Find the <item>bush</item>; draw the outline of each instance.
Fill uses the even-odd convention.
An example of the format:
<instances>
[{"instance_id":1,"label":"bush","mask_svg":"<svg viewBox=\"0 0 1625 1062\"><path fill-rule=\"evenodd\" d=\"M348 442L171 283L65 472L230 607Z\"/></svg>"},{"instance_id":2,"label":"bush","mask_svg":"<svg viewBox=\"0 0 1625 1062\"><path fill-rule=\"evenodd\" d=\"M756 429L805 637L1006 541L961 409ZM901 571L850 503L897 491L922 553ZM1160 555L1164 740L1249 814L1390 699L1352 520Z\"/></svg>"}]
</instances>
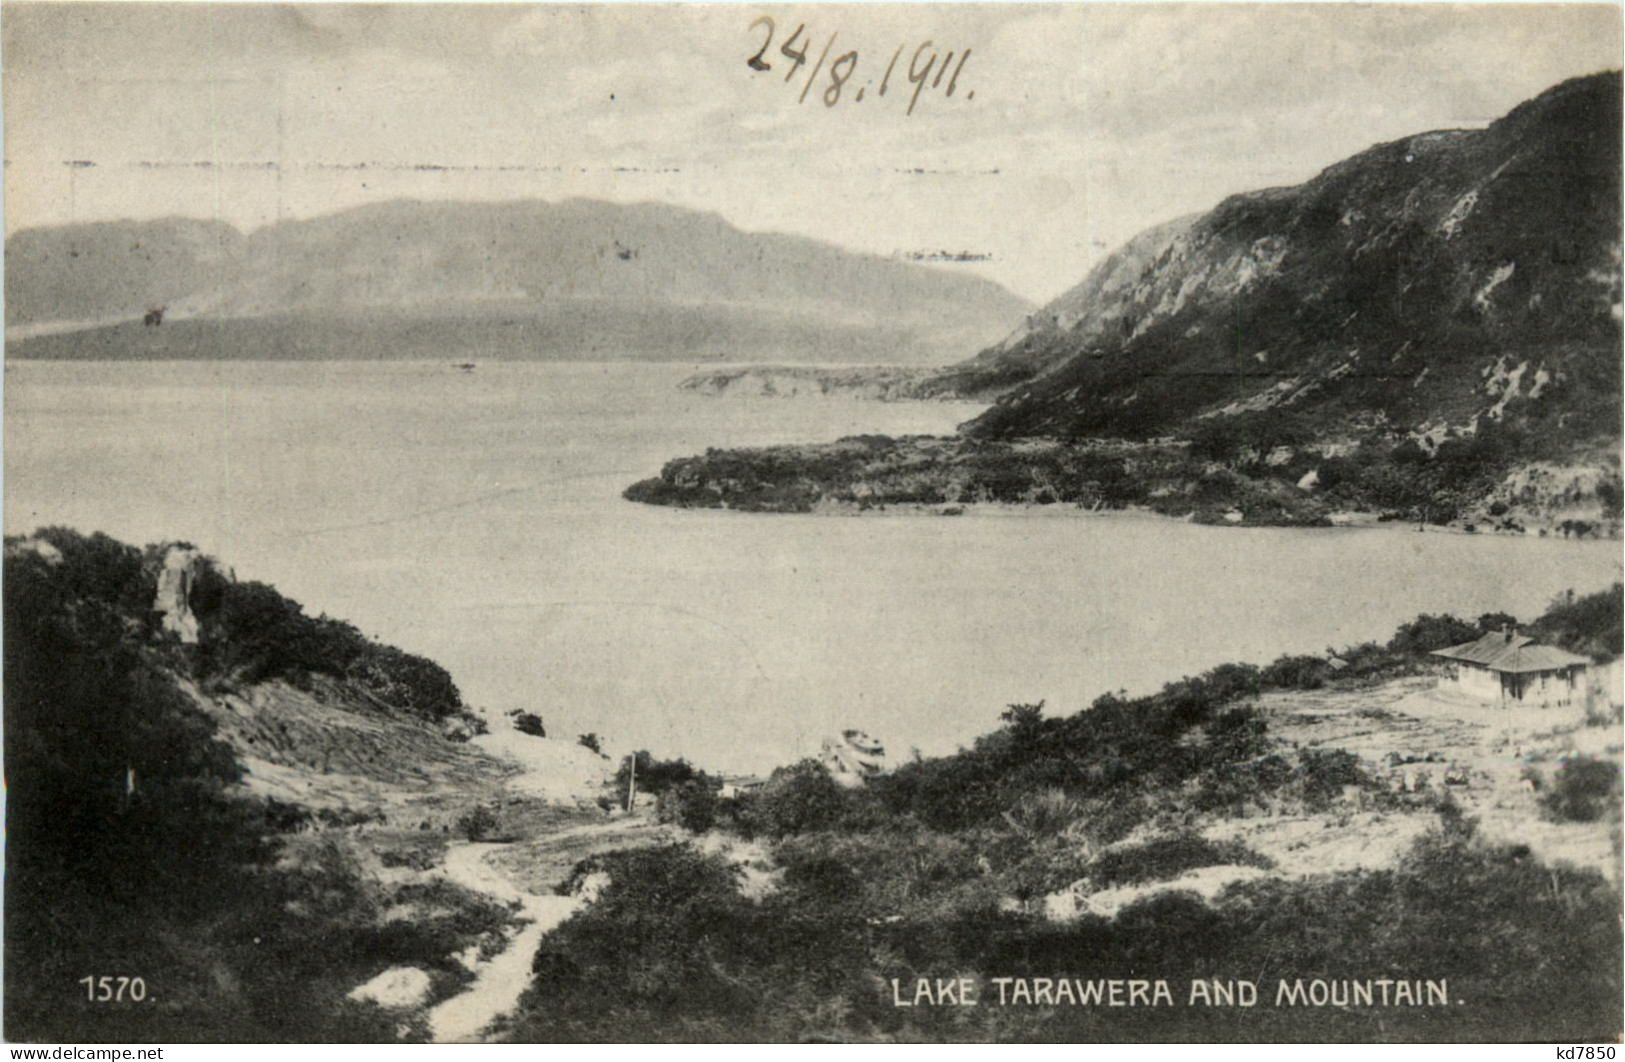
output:
<instances>
[{"instance_id":1,"label":"bush","mask_svg":"<svg viewBox=\"0 0 1625 1062\"><path fill-rule=\"evenodd\" d=\"M85 536L68 528L57 526L38 530L33 537L47 542L61 554L62 562L56 569L56 576L70 595L94 600L135 616L143 616L153 607L157 586L157 572L164 551L156 546L144 551L124 544L100 532Z\"/></svg>"},{"instance_id":2,"label":"bush","mask_svg":"<svg viewBox=\"0 0 1625 1062\"><path fill-rule=\"evenodd\" d=\"M759 790L736 801L738 822L747 832L764 834L776 838L794 834L832 829L838 825L848 813L849 793L838 786L827 771L815 760L805 759L789 767L776 770L767 784Z\"/></svg>"},{"instance_id":3,"label":"bush","mask_svg":"<svg viewBox=\"0 0 1625 1062\"><path fill-rule=\"evenodd\" d=\"M477 805L457 819L455 828L469 840L476 842L484 841L492 837L498 827L498 818L492 810L483 805Z\"/></svg>"},{"instance_id":4,"label":"bush","mask_svg":"<svg viewBox=\"0 0 1625 1062\"><path fill-rule=\"evenodd\" d=\"M1298 447L1309 441L1314 435L1313 425L1308 419L1289 410L1276 408L1267 410L1202 418L1187 432L1191 455L1203 460L1228 461L1250 454L1262 459L1278 447Z\"/></svg>"},{"instance_id":5,"label":"bush","mask_svg":"<svg viewBox=\"0 0 1625 1062\"><path fill-rule=\"evenodd\" d=\"M542 719L538 715L527 712L518 712L514 718L514 728L522 733L539 738L545 738L546 734Z\"/></svg>"},{"instance_id":6,"label":"bush","mask_svg":"<svg viewBox=\"0 0 1625 1062\"><path fill-rule=\"evenodd\" d=\"M1062 789L1052 788L1023 795L1014 808L1003 813L1004 820L1017 835L1030 840L1040 840L1064 837L1077 838L1087 821L1083 802L1071 797Z\"/></svg>"},{"instance_id":7,"label":"bush","mask_svg":"<svg viewBox=\"0 0 1625 1062\"><path fill-rule=\"evenodd\" d=\"M1274 865L1272 861L1237 841L1213 842L1194 834L1182 834L1133 846L1111 849L1101 853L1088 866L1087 873L1097 888L1171 880L1191 870L1209 866L1242 865L1268 869Z\"/></svg>"},{"instance_id":8,"label":"bush","mask_svg":"<svg viewBox=\"0 0 1625 1062\"><path fill-rule=\"evenodd\" d=\"M657 817L660 822L674 823L691 832L702 833L711 829L716 822L720 800L716 786L702 774L695 779L669 787L660 794L657 806Z\"/></svg>"},{"instance_id":9,"label":"bush","mask_svg":"<svg viewBox=\"0 0 1625 1062\"><path fill-rule=\"evenodd\" d=\"M287 804L255 801L234 785L243 775L230 747L218 739L214 724L178 686L171 668L182 665L147 622L149 557L99 536L86 539L62 531L52 535L65 560L55 566L27 553L5 557L4 680L5 771L7 776L5 966L30 973L5 984L5 1032L10 1041L173 1042L393 1041L399 1037L397 1019L344 1000L345 993L377 972L378 956L401 953L376 917L382 899L353 863L327 844L304 845L276 835L310 824L310 813ZM67 990L87 971L147 972L157 1004L86 1007ZM450 952L407 949L407 961L444 969Z\"/></svg>"},{"instance_id":10,"label":"bush","mask_svg":"<svg viewBox=\"0 0 1625 1062\"><path fill-rule=\"evenodd\" d=\"M1304 798L1312 804L1320 804L1340 796L1345 786L1366 786L1370 781L1356 755L1343 749L1301 749L1294 778Z\"/></svg>"},{"instance_id":11,"label":"bush","mask_svg":"<svg viewBox=\"0 0 1625 1062\"><path fill-rule=\"evenodd\" d=\"M348 681L386 706L434 722L465 711L460 693L445 669L429 660L368 639L349 624L328 618L305 616L302 607L263 582L230 582L207 560L200 565L192 597L193 609L200 622L199 661L203 675L252 682L282 679L303 687L312 675L320 674Z\"/></svg>"},{"instance_id":12,"label":"bush","mask_svg":"<svg viewBox=\"0 0 1625 1062\"><path fill-rule=\"evenodd\" d=\"M590 732L579 735L577 741L578 744L601 756L603 755L600 736L594 732Z\"/></svg>"},{"instance_id":13,"label":"bush","mask_svg":"<svg viewBox=\"0 0 1625 1062\"><path fill-rule=\"evenodd\" d=\"M1567 650L1605 660L1611 660L1625 653L1625 615L1625 591L1620 583L1615 583L1610 589L1578 597L1570 590L1553 602L1546 613L1529 628L1530 634Z\"/></svg>"},{"instance_id":14,"label":"bush","mask_svg":"<svg viewBox=\"0 0 1625 1062\"><path fill-rule=\"evenodd\" d=\"M1614 763L1583 756L1566 760L1558 768L1550 788L1542 797L1542 804L1550 817L1559 822L1592 822L1600 820L1611 811L1616 812L1620 805L1620 768Z\"/></svg>"},{"instance_id":15,"label":"bush","mask_svg":"<svg viewBox=\"0 0 1625 1062\"><path fill-rule=\"evenodd\" d=\"M1163 893L1132 904L1110 919L1085 916L1064 924L996 910L977 863L1003 855L992 842L905 832L805 836L778 846L785 873L780 891L755 902L742 897L728 863L682 846L614 853L585 862L575 876L604 871L611 880L597 901L544 938L509 1038L518 1041L1132 1041L1298 1041L1588 1040L1612 1037L1618 1028L1621 954L1616 893L1599 874L1540 864L1523 851L1480 844L1459 821L1419 841L1395 869L1240 882L1206 901L1186 893ZM984 979L1023 970L1065 970L1087 955L1090 977L1164 977L1174 983L1236 969L1258 979L1262 1006L1255 1007L893 1007L888 983L943 972ZM1451 1005L1444 1007L1274 1007L1263 997L1277 978L1388 978L1413 969L1419 946L1428 956L1427 978L1448 980ZM1172 875L1213 860L1251 862L1247 851L1183 836L1119 851L1120 878ZM1045 856L1029 863L1035 881L1068 881L1065 859ZM1557 949L1566 962L1542 961Z\"/></svg>"}]
</instances>

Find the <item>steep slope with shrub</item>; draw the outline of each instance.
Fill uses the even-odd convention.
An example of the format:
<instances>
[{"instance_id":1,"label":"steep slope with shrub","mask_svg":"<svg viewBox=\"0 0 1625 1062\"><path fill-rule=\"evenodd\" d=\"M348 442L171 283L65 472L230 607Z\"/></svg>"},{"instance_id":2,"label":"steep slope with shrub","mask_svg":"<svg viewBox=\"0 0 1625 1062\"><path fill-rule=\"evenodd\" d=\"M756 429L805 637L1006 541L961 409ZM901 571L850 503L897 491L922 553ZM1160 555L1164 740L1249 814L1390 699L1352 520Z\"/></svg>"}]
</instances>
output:
<instances>
[{"instance_id":1,"label":"steep slope with shrub","mask_svg":"<svg viewBox=\"0 0 1625 1062\"><path fill-rule=\"evenodd\" d=\"M138 548L54 527L6 542L4 603L5 765L7 792L5 903L5 1035L12 1042L396 1040L424 1034L410 1017L348 998L353 988L394 964L425 970L432 995L450 994L469 977L455 954L503 933L508 911L453 883L389 876L351 832L324 828L400 819L390 844L413 852L436 849L458 802L496 790L507 769L448 737L442 727L464 723L465 708L449 676L430 662L369 641L343 623L304 616L299 607L261 584L233 582L214 566L204 568L191 600L202 627L200 643L189 646L163 630L153 604L165 547ZM103 975L143 981L106 1002L89 999L82 978Z\"/></svg>"},{"instance_id":2,"label":"steep slope with shrub","mask_svg":"<svg viewBox=\"0 0 1625 1062\"><path fill-rule=\"evenodd\" d=\"M1383 421L1408 429L1485 420L1523 422L1572 437L1616 431L1619 408L1621 85L1618 73L1566 81L1483 129L1433 132L1383 144L1335 165L1304 185L1232 196L1207 215L1147 232L998 348L992 360L1050 367L1038 379L1005 397L970 429L978 435L1155 435L1183 427L1195 416L1280 407L1312 414L1324 429Z\"/></svg>"}]
</instances>

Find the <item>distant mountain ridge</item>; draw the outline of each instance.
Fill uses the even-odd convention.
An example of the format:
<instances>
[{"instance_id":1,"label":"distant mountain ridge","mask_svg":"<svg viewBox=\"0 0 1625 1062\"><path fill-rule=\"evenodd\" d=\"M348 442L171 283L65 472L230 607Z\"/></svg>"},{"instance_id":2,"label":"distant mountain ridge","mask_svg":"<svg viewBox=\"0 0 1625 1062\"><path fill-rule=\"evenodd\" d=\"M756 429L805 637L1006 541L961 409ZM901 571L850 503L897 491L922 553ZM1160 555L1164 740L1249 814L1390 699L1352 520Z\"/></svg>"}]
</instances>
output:
<instances>
[{"instance_id":1,"label":"distant mountain ridge","mask_svg":"<svg viewBox=\"0 0 1625 1062\"><path fill-rule=\"evenodd\" d=\"M13 343L18 356L117 356L128 345L136 356L197 356L201 348L190 322L257 322L236 327L263 356L313 356L308 344L281 336L278 321L306 332L327 321L341 334L410 322L454 322L479 337L477 350L495 357L566 357L608 335L637 357L933 362L997 335L1029 305L990 280L849 251L803 237L741 232L717 215L657 204L618 205L588 200L532 201L497 203L391 201L267 227L245 236L228 226L180 219L138 223L114 222L20 231L7 240L7 328L138 318L151 306L167 306L166 323L144 334L126 324L94 336ZM391 356L384 348L357 356ZM518 337L505 348L504 329Z\"/></svg>"}]
</instances>

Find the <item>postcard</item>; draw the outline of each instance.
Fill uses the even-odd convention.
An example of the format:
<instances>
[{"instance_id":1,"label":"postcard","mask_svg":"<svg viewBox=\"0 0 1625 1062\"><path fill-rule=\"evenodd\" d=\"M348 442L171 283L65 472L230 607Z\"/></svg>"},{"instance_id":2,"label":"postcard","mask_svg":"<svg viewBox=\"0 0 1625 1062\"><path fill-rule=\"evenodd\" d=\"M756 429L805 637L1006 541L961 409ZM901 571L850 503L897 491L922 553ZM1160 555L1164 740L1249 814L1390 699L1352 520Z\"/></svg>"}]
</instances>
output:
<instances>
[{"instance_id":1,"label":"postcard","mask_svg":"<svg viewBox=\"0 0 1625 1062\"><path fill-rule=\"evenodd\" d=\"M5 2L4 9L4 1038L13 1044L804 1042L1563 1043L1601 1060L1621 1036L1622 489L1621 10L1619 4L342 4Z\"/></svg>"}]
</instances>

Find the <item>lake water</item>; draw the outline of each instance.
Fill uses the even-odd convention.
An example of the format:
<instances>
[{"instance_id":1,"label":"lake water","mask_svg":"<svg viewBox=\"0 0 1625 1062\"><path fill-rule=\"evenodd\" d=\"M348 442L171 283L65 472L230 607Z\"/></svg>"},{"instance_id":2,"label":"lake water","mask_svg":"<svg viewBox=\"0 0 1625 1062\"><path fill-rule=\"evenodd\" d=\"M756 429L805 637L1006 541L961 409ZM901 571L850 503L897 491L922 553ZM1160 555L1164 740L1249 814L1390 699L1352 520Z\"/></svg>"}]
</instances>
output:
<instances>
[{"instance_id":1,"label":"lake water","mask_svg":"<svg viewBox=\"0 0 1625 1062\"><path fill-rule=\"evenodd\" d=\"M860 432L943 433L977 409L959 404L705 398L676 390L688 366L619 364L489 364L468 375L431 363L9 363L5 373L5 524L8 534L59 523L140 543L185 538L306 605L449 667L469 701L495 717L514 707L541 713L552 737L597 730L616 753L636 745L724 770L758 770L816 750L822 737L857 726L902 751L944 752L993 727L1007 702L1047 700L1052 711L1072 712L1109 688L1137 692L1226 660L1253 661L1389 636L1397 623L1422 611L1535 615L1562 589L1597 590L1621 576L1619 544L1368 530L1211 529L1163 519L1037 511L1033 514L802 516L668 510L623 502L620 491L670 458L715 446L823 440Z\"/></svg>"}]
</instances>

